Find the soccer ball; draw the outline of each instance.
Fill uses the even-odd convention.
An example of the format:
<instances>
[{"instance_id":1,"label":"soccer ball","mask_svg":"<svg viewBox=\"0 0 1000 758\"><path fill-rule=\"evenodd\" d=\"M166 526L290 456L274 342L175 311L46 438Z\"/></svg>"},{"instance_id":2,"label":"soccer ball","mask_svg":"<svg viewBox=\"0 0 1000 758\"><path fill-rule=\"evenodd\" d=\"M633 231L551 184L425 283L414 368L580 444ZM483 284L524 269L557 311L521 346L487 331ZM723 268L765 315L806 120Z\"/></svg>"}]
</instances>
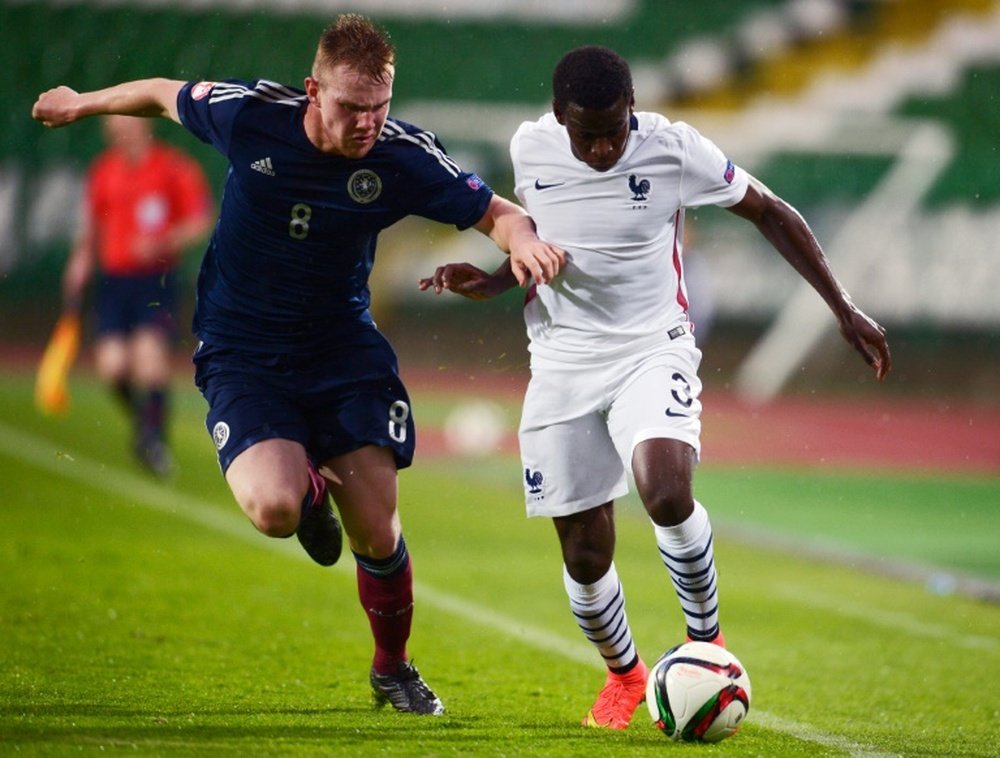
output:
<instances>
[{"instance_id":1,"label":"soccer ball","mask_svg":"<svg viewBox=\"0 0 1000 758\"><path fill-rule=\"evenodd\" d=\"M687 741L717 742L734 734L749 710L751 694L750 680L745 668L734 655L720 646L704 642L688 642L668 650L651 669L647 682L646 701L650 716L659 729L674 740Z\"/></svg>"}]
</instances>

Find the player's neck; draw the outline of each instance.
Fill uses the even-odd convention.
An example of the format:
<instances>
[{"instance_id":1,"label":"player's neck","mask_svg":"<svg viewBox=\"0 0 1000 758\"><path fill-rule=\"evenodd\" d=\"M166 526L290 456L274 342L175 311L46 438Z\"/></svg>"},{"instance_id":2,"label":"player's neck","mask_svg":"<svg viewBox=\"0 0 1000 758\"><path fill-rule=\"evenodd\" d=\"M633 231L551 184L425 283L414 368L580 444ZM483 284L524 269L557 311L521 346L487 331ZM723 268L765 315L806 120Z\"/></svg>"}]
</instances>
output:
<instances>
[{"instance_id":1,"label":"player's neck","mask_svg":"<svg viewBox=\"0 0 1000 758\"><path fill-rule=\"evenodd\" d=\"M321 152L330 155L337 155L341 154L333 141L327 137L323 124L321 111L310 102L306 108L303 118L303 127L307 138L314 147Z\"/></svg>"}]
</instances>

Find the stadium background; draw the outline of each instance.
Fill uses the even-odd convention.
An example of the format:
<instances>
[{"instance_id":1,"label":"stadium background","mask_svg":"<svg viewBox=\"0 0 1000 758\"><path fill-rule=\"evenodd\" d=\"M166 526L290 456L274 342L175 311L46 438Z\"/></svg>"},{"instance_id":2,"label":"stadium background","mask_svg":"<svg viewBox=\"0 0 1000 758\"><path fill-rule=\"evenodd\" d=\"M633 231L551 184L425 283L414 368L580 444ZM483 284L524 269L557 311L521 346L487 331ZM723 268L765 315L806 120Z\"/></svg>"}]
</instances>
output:
<instances>
[{"instance_id":1,"label":"stadium background","mask_svg":"<svg viewBox=\"0 0 1000 758\"><path fill-rule=\"evenodd\" d=\"M83 171L101 146L97 121L48 132L29 118L36 93L61 82L85 90L137 77L217 78L262 76L298 85L307 71L318 32L338 11L362 10L387 25L400 51L393 114L434 129L452 153L503 193L511 195L506 143L517 124L546 110L551 67L565 49L590 42L620 49L635 69L639 106L692 122L803 212L815 228L844 283L863 307L890 329L897 366L886 385L876 390L865 369L838 337L823 305L749 228L714 209L692 214L696 233L688 245L689 268L705 354L705 378L761 400L780 392L889 393L1000 404L1000 266L996 254L1000 212L996 135L1000 127L1000 4L987 0L911 0L907 2L808 0L672 2L668 0L565 0L443 4L426 0L232 2L16 2L1 0L0 43L6 107L0 134L0 316L4 345L37 350L58 312L58 280L74 225ZM406 361L435 367L465 364L500 372L522 370L526 358L517 292L486 305L417 294L415 280L440 261L466 259L489 265L498 258L487 242L414 220L385 233L373 285L376 314ZM182 130L162 123L159 135L196 153L221 191L223 159ZM192 286L200 251L190 251L185 268Z\"/></svg>"},{"instance_id":2,"label":"stadium background","mask_svg":"<svg viewBox=\"0 0 1000 758\"><path fill-rule=\"evenodd\" d=\"M548 755L664 755L663 737L642 717L624 734L593 734L577 727L603 671L567 614L549 525L523 518L513 440L525 359L518 293L486 305L416 294L415 279L442 259L494 260L498 254L476 236L409 221L384 235L374 287L379 320L398 347L420 417L420 461L401 475L401 504L420 571L414 654L453 715L412 725L371 709L364 673L371 654L349 560L331 574L311 566L293 541L265 540L248 528L217 470L187 359L179 358L173 438L178 476L162 483L147 476L125 455L128 425L82 360L73 378L73 408L63 417L42 416L31 404L32 371L58 310L58 282L73 224L82 173L101 145L96 122L48 132L28 117L36 93L62 81L83 89L137 76L303 78L319 28L338 11L363 8L395 34L401 61L393 114L435 128L454 155L509 194L506 142L516 123L545 110L550 67L566 48L591 41L614 45L630 58L641 104L693 122L807 214L849 290L891 333L896 369L881 387L837 336L823 305L751 231L716 208L698 212L687 263L700 293L699 336L705 348L705 462L698 474L698 496L711 508L724 584L727 636L754 677L754 709L739 737L711 749L712 755L996 755L997 705L967 673L997 669L1000 625L1000 379L997 138L1000 128L1000 3L980 0L545 0L366 0L129 0L0 2L0 47L6 104L0 138L0 570L9 580L0 596L0 745L31 754L125 749L143 754ZM677 629L661 583L649 581L648 523L640 505L625 500L618 509L619 567L629 586L630 618L643 651L661 650ZM485 396L501 398L510 426L498 455L457 457L444 441L455 405ZM196 153L221 188L223 161L176 126L162 124L158 134ZM761 407L740 402L752 390L780 397ZM200 251L192 250L185 266L192 286Z\"/></svg>"}]
</instances>

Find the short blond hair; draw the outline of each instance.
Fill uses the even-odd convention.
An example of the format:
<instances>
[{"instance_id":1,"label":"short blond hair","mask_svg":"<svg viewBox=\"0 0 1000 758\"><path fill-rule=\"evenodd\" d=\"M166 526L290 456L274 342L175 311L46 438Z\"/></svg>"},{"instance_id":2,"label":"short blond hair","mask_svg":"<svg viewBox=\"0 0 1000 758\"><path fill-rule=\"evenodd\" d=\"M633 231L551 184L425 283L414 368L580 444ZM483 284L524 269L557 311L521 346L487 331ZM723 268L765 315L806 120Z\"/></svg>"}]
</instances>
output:
<instances>
[{"instance_id":1,"label":"short blond hair","mask_svg":"<svg viewBox=\"0 0 1000 758\"><path fill-rule=\"evenodd\" d=\"M322 72L330 70L338 64L345 64L376 81L385 82L391 78L391 72L395 62L395 50L387 31L360 14L342 14L321 35L313 65L312 77L320 81Z\"/></svg>"}]
</instances>

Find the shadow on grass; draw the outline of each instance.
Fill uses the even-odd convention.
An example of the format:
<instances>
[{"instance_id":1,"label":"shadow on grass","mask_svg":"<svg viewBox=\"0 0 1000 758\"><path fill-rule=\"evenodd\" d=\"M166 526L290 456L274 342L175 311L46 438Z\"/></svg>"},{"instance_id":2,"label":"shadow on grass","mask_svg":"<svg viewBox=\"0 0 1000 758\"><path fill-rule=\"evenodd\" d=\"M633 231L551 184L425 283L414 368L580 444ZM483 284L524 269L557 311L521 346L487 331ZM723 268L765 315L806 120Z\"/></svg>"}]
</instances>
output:
<instances>
[{"instance_id":1,"label":"shadow on grass","mask_svg":"<svg viewBox=\"0 0 1000 758\"><path fill-rule=\"evenodd\" d=\"M595 749L627 740L629 746L662 745L665 738L654 730L634 728L625 733L583 729L575 723L542 721L512 714L512 719L446 715L440 718L417 716L373 709L369 704L329 708L280 709L244 707L186 710L147 709L96 703L34 704L0 706L0 745L46 746L127 747L144 750L170 749L194 751L291 749L297 747L312 750L391 746L395 754L424 753L435 748L467 751L479 747L493 751L506 734L510 750L559 754L572 747Z\"/></svg>"}]
</instances>

